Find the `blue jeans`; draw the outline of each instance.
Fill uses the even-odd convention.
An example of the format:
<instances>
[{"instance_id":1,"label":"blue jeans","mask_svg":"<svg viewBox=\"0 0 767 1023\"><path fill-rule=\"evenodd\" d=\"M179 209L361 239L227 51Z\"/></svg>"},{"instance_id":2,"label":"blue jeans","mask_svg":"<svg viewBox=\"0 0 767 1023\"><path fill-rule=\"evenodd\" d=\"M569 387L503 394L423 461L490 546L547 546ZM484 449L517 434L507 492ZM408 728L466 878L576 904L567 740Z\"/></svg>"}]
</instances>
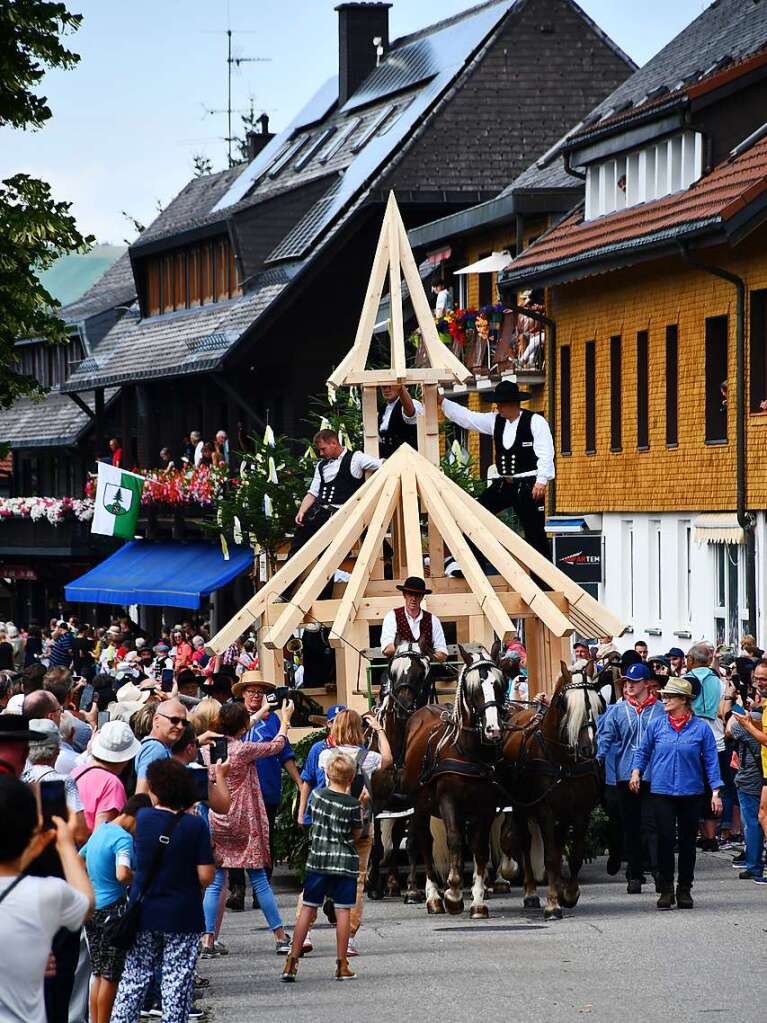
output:
<instances>
[{"instance_id":1,"label":"blue jeans","mask_svg":"<svg viewBox=\"0 0 767 1023\"><path fill-rule=\"evenodd\" d=\"M743 867L758 876L763 874L762 856L764 848L764 835L758 819L760 796L746 793L740 787L738 791L745 841L745 860Z\"/></svg>"},{"instance_id":2,"label":"blue jeans","mask_svg":"<svg viewBox=\"0 0 767 1023\"><path fill-rule=\"evenodd\" d=\"M273 931L284 926L265 868L247 868L246 870L262 911L269 927ZM223 887L226 873L225 868L217 868L213 882L206 888L203 901L206 933L214 933L220 895Z\"/></svg>"}]
</instances>

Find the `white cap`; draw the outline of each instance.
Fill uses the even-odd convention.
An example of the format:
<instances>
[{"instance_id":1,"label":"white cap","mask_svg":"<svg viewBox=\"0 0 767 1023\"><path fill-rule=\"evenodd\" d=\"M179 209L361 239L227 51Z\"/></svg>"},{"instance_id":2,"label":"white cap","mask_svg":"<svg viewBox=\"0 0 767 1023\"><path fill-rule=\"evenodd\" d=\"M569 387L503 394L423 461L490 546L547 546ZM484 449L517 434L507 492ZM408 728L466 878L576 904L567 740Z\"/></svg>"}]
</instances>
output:
<instances>
[{"instance_id":1,"label":"white cap","mask_svg":"<svg viewBox=\"0 0 767 1023\"><path fill-rule=\"evenodd\" d=\"M43 719L34 719L28 722L29 730L38 732L47 739L51 739L55 737L57 741L60 741L60 736L59 729L53 720L47 718Z\"/></svg>"},{"instance_id":2,"label":"white cap","mask_svg":"<svg viewBox=\"0 0 767 1023\"><path fill-rule=\"evenodd\" d=\"M119 763L133 759L140 749L141 745L134 735L129 725L122 721L114 720L105 723L101 729L95 736L91 744L91 753L96 759L112 763Z\"/></svg>"},{"instance_id":3,"label":"white cap","mask_svg":"<svg viewBox=\"0 0 767 1023\"><path fill-rule=\"evenodd\" d=\"M18 693L9 699L6 709L6 713L19 715L23 714L24 694L22 693Z\"/></svg>"}]
</instances>

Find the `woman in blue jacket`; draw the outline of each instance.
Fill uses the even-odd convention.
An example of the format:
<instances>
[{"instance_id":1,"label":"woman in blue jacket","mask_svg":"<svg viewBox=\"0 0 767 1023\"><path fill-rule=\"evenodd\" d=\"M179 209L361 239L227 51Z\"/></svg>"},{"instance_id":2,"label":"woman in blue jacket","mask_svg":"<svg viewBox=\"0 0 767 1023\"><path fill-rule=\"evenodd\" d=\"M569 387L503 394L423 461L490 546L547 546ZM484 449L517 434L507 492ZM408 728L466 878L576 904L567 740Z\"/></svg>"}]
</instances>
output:
<instances>
[{"instance_id":1,"label":"woman in blue jacket","mask_svg":"<svg viewBox=\"0 0 767 1023\"><path fill-rule=\"evenodd\" d=\"M630 787L636 794L640 791L643 772L650 776L650 789L653 796L658 839L658 867L661 891L657 904L659 909L670 909L674 904L674 852L675 832L678 837L678 882L676 892L676 904L681 910L694 908L691 893L694 875L698 821L701 815L701 800L707 784L712 791L711 808L714 814L720 814L722 807L720 792L722 785L715 739L707 723L693 714L692 707L692 688L690 682L682 678L670 678L659 692L666 713L647 729L634 755Z\"/></svg>"}]
</instances>

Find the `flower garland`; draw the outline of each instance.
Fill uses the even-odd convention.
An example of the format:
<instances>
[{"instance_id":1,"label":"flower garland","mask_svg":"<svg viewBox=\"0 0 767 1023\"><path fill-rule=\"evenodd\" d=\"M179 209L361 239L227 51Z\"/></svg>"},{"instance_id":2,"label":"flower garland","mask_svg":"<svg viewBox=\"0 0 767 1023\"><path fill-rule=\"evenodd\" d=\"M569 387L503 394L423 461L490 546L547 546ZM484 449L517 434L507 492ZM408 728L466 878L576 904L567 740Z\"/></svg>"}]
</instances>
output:
<instances>
[{"instance_id":1,"label":"flower garland","mask_svg":"<svg viewBox=\"0 0 767 1023\"><path fill-rule=\"evenodd\" d=\"M59 498L37 497L16 497L14 498L0 498L0 520L9 519L28 519L35 522L45 519L52 525L60 524L66 517L73 516L77 521L86 522L93 518L94 502L91 498L75 499L68 497Z\"/></svg>"},{"instance_id":2,"label":"flower garland","mask_svg":"<svg viewBox=\"0 0 767 1023\"><path fill-rule=\"evenodd\" d=\"M215 505L219 500L228 477L228 470L226 466L202 466L178 470L134 470L145 478L142 499L142 506L157 504L178 506L192 503L208 507Z\"/></svg>"}]
</instances>

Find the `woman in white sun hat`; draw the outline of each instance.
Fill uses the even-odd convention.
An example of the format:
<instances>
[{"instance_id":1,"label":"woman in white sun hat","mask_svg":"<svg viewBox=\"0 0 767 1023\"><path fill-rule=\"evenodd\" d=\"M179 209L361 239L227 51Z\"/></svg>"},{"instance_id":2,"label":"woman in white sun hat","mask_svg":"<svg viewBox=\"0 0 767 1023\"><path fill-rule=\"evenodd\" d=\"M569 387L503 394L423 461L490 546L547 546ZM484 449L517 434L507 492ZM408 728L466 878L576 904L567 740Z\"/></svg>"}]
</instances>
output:
<instances>
[{"instance_id":1,"label":"woman in white sun hat","mask_svg":"<svg viewBox=\"0 0 767 1023\"><path fill-rule=\"evenodd\" d=\"M90 746L91 763L76 770L71 774L77 785L79 794L83 804L86 824L92 832L101 824L113 820L121 811L127 800L127 794L120 775L133 760L140 748L140 744L127 724L121 720L108 721L95 735Z\"/></svg>"}]
</instances>

